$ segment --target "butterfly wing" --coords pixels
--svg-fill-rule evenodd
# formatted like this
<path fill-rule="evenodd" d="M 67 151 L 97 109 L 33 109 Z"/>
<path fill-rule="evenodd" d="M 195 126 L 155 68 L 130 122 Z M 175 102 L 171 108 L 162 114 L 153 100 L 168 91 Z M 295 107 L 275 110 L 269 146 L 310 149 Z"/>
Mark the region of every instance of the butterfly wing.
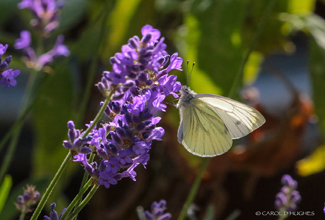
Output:
<path fill-rule="evenodd" d="M 222 154 L 229 150 L 232 144 L 231 136 L 227 128 L 222 120 L 216 112 L 208 105 L 203 102 L 194 99 L 192 105 L 185 107 L 180 108 L 180 115 L 181 121 L 178 132 L 178 141 L 190 152 L 198 156 L 205 157 L 211 157 Z"/>
<path fill-rule="evenodd" d="M 265 123 L 265 119 L 262 114 L 255 109 L 249 106 L 234 100 L 221 96 L 209 94 L 197 94 L 195 98 L 199 99 L 211 107 L 217 113 L 224 123 L 228 129 L 231 135 L 232 139 L 237 139 L 245 136 Z"/>

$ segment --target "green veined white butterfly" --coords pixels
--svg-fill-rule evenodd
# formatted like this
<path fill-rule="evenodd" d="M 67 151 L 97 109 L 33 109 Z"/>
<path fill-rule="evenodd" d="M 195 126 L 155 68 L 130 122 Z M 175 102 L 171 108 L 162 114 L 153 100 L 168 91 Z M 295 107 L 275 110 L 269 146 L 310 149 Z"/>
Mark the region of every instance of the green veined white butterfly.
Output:
<path fill-rule="evenodd" d="M 179 109 L 180 115 L 180 125 L 178 131 L 178 141 L 192 154 L 202 157 L 212 157 L 223 154 L 229 150 L 232 144 L 232 139 L 237 139 L 245 136 L 265 123 L 265 119 L 262 114 L 253 108 L 237 101 L 222 96 L 210 94 L 198 94 L 191 90 L 186 86 L 182 86 L 180 91 L 181 95 L 176 107 Z"/>

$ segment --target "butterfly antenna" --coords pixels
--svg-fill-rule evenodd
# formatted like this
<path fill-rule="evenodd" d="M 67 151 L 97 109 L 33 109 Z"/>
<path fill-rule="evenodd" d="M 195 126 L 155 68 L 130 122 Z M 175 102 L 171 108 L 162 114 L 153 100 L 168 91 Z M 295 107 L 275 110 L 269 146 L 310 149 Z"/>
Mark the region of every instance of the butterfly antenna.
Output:
<path fill-rule="evenodd" d="M 190 78 L 188 68 L 189 60 L 187 60 L 187 64 L 186 73 L 186 79 L 187 83 L 186 81 L 187 85 L 188 87 L 189 85 L 189 76 Z"/>
<path fill-rule="evenodd" d="M 187 82 L 188 86 L 191 78 L 191 77 L 195 64 L 195 62 L 193 62 L 191 71 L 190 71 L 188 79 L 188 84 Z"/>

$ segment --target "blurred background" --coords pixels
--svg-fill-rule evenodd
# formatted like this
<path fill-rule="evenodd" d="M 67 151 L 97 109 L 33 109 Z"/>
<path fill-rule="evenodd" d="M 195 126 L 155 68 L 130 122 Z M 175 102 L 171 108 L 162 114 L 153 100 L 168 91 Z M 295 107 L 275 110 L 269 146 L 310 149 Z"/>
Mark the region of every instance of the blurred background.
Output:
<path fill-rule="evenodd" d="M 198 93 L 211 93 L 227 96 L 269 3 L 265 0 L 123 0 L 114 1 L 93 0 L 65 0 L 58 29 L 46 40 L 44 47 L 50 49 L 59 34 L 63 34 L 71 55 L 55 61 L 43 75 L 47 82 L 39 86 L 40 96 L 24 124 L 8 174 L 12 179 L 12 186 L 7 201 L 0 214 L 0 220 L 18 219 L 18 212 L 13 204 L 26 185 L 35 185 L 42 194 L 68 152 L 61 142 L 67 138 L 67 121 L 82 118 L 78 128 L 85 129 L 84 125 L 94 118 L 103 99 L 95 84 L 99 81 L 104 70 L 111 70 L 110 57 L 121 50 L 121 46 L 135 35 L 141 36 L 140 30 L 147 23 L 160 30 L 166 41 L 168 54 L 176 52 L 185 60 L 196 63 L 189 86 Z M 214 219 L 225 219 L 234 212 L 240 213 L 237 219 L 260 219 L 255 211 L 275 211 L 274 200 L 281 187 L 281 176 L 289 173 L 297 182 L 302 199 L 298 206 L 299 211 L 314 211 L 317 219 L 324 219 L 323 209 L 325 200 L 325 148 L 323 140 L 325 129 L 325 0 L 278 0 L 273 8 L 246 64 L 241 82 L 241 89 L 236 98 L 258 109 L 266 117 L 266 124 L 245 138 L 235 142 L 231 150 L 225 154 L 212 159 L 205 173 L 193 207 L 193 219 L 204 219 L 209 215 Z M 152 201 L 167 200 L 167 211 L 177 218 L 196 176 L 201 159 L 190 154 L 177 141 L 177 131 L 179 120 L 178 111 L 174 106 L 177 100 L 169 96 L 167 112 L 163 113 L 160 124 L 166 131 L 162 141 L 153 143 L 150 160 L 145 170 L 142 166 L 137 167 L 137 182 L 125 178 L 108 189 L 101 187 L 92 200 L 79 215 L 79 220 L 96 219 L 138 219 L 135 208 L 142 206 L 148 210 Z M 16 120 L 30 71 L 22 60 L 22 52 L 14 49 L 13 45 L 22 30 L 32 30 L 33 40 L 36 35 L 30 26 L 31 14 L 27 9 L 19 10 L 17 6 L 20 0 L 0 0 L 0 44 L 10 44 L 6 54 L 14 57 L 10 68 L 22 70 L 18 78 L 18 85 L 9 89 L 0 86 L 0 137 L 3 137 Z M 65 172 L 49 201 L 42 216 L 50 211 L 49 203 L 56 202 L 58 213 L 77 195 L 84 170 L 79 164 L 73 163 Z M 83 94 L 92 68 L 96 71 L 85 113 L 80 113 L 80 102 L 85 98 Z M 186 85 L 186 71 L 175 73 L 180 81 Z M 1 164 L 6 152 L 6 146 L 0 153 Z M 300 217 L 291 216 L 287 219 L 296 219 Z M 269 216 L 262 219 L 277 219 Z M 187 69 L 185 61 L 182 69 Z"/>

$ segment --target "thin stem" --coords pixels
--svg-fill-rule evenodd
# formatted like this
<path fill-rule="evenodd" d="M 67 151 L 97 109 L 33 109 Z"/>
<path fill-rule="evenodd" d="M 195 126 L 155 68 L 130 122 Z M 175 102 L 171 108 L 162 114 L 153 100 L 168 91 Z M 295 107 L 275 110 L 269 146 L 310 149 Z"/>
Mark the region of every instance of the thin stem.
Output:
<path fill-rule="evenodd" d="M 207 167 L 210 161 L 210 158 L 203 158 L 200 167 L 200 169 L 197 175 L 194 183 L 192 187 L 188 197 L 183 207 L 179 217 L 178 220 L 182 220 L 186 217 L 187 213 L 187 212 L 195 197 L 201 181 L 203 174 Z"/>
<path fill-rule="evenodd" d="M 111 91 L 105 100 L 105 101 L 100 110 L 93 121 L 86 130 L 81 137 L 82 138 L 88 137 L 87 136 L 92 130 L 99 121 L 101 118 L 107 106 L 111 99 L 111 96 L 113 92 Z"/>
<path fill-rule="evenodd" d="M 89 179 L 87 183 L 83 186 L 77 195 L 69 205 L 64 213 L 61 218 L 63 220 L 67 217 L 68 213 L 69 215 L 70 213 L 75 206 L 78 206 L 77 202 L 81 200 L 79 199 L 82 199 L 83 194 L 88 190 L 92 183 L 92 179 Z"/>
<path fill-rule="evenodd" d="M 11 136 L 16 130 L 24 120 L 26 117 L 30 112 L 36 102 L 37 98 L 35 97 L 31 103 L 29 103 L 28 107 L 25 109 L 24 109 L 22 113 L 19 117 L 14 123 L 6 134 L 3 138 L 0 143 L 0 152 L 7 142 Z"/>
<path fill-rule="evenodd" d="M 84 185 L 87 180 L 89 176 L 89 174 L 86 170 L 85 173 L 84 173 L 80 189 L 81 192 L 83 190 L 82 186 Z M 88 161 L 88 163 L 92 163 L 95 157 L 95 153 L 91 153 L 90 157 Z M 79 197 L 77 201 L 76 202 L 77 205 L 75 206 L 77 207 L 79 206 L 81 201 L 82 197 Z M 79 193 L 80 195 L 80 192 Z"/>
<path fill-rule="evenodd" d="M 46 202 L 53 190 L 55 186 L 67 165 L 70 160 L 71 162 L 71 153 L 70 150 L 68 154 L 66 157 L 51 182 L 44 194 L 35 211 L 31 219 L 32 220 L 36 220 L 38 217 Z M 93 122 L 84 133 L 81 137 L 81 138 L 85 138 L 92 130 L 97 123 L 98 123 L 108 104 L 111 98 L 112 91 L 110 94 L 106 99 L 100 110 L 93 121 Z"/>
<path fill-rule="evenodd" d="M 62 174 L 65 169 L 70 161 L 71 161 L 71 153 L 70 150 L 57 172 L 49 185 L 41 199 L 31 219 L 32 220 L 37 220 L 38 217 L 40 213 L 52 192 L 54 188 Z"/>
<path fill-rule="evenodd" d="M 106 5 L 101 12 L 99 16 L 101 17 L 104 13 L 102 20 L 100 31 L 99 38 L 95 46 L 96 50 L 96 54 L 93 59 L 91 65 L 90 70 L 88 76 L 87 83 L 83 97 L 81 104 L 78 109 L 78 114 L 76 120 L 76 124 L 80 126 L 83 117 L 86 110 L 86 108 L 89 98 L 92 86 L 93 86 L 93 82 L 96 72 L 98 61 L 100 56 L 99 55 L 99 50 L 102 43 L 106 37 L 106 24 L 110 13 L 108 13 L 109 7 L 111 6 L 112 2 L 113 1 L 107 1 Z"/>
<path fill-rule="evenodd" d="M 26 212 L 26 206 L 23 206 L 21 212 L 20 217 L 19 215 L 19 220 L 24 220 Z"/>
<path fill-rule="evenodd" d="M 240 88 L 240 85 L 242 81 L 242 79 L 244 68 L 248 60 L 251 53 L 255 47 L 255 46 L 258 41 L 262 31 L 264 28 L 267 20 L 274 7 L 277 0 L 270 0 L 267 6 L 264 14 L 260 22 L 257 27 L 257 29 L 253 37 L 252 41 L 248 50 L 243 60 L 242 61 L 233 84 L 229 93 L 228 97 L 231 97 L 229 98 L 235 97 L 238 88 Z"/>
<path fill-rule="evenodd" d="M 21 123 L 16 126 L 9 146 L 2 164 L 0 172 L 0 182 L 2 182 L 3 178 L 7 171 L 12 161 L 13 156 L 17 145 L 19 136 L 22 128 L 22 123 Z M 33 89 L 37 78 L 37 73 L 35 70 L 31 71 L 29 79 L 26 87 L 25 96 L 23 100 L 21 110 L 19 113 L 18 118 L 22 118 L 23 115 L 28 106 L 29 101 L 31 98 L 33 93 Z"/>
<path fill-rule="evenodd" d="M 242 62 L 238 71 L 235 79 L 230 91 L 229 96 L 230 98 L 234 97 L 236 93 L 238 88 L 240 87 L 240 83 L 242 78 L 243 70 L 247 62 L 249 57 L 255 46 L 260 36 L 261 32 L 264 27 L 267 20 L 277 0 L 270 0 L 268 4 L 265 12 L 258 26 L 248 51 L 245 56 Z M 205 171 L 210 160 L 210 158 L 203 158 L 200 166 L 200 170 L 198 174 L 192 187 L 188 197 L 185 203 L 178 219 L 178 220 L 182 220 L 186 217 L 188 208 L 189 208 L 193 201 L 196 194 L 202 178 L 204 171 Z"/>
<path fill-rule="evenodd" d="M 80 204 L 76 209 L 71 217 L 68 217 L 68 220 L 75 218 L 78 214 L 90 200 L 93 196 L 99 187 L 99 185 L 94 185 L 89 193 L 86 197 Z"/>

